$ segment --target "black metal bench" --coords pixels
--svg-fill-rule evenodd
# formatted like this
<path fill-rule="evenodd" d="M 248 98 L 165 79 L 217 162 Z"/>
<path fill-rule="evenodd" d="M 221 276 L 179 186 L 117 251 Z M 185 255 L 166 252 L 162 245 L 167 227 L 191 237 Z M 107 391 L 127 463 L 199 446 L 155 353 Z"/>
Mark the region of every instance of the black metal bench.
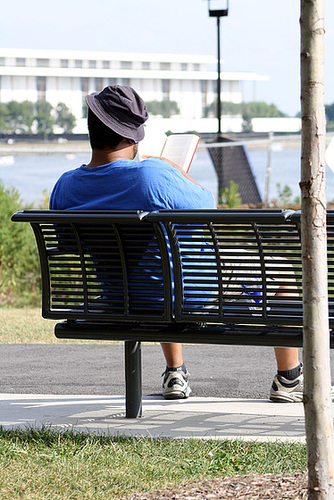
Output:
<path fill-rule="evenodd" d="M 300 237 L 300 213 L 284 210 L 164 210 L 155 212 L 127 211 L 51 211 L 29 210 L 13 214 L 12 221 L 30 222 L 37 241 L 41 266 L 42 288 L 42 314 L 44 318 L 64 320 L 55 326 L 55 335 L 59 338 L 117 340 L 125 341 L 126 417 L 133 418 L 141 415 L 141 341 L 196 343 L 205 343 L 302 347 L 302 322 L 303 318 L 301 281 L 302 273 Z M 334 317 L 334 212 L 328 211 L 328 265 L 329 321 L 332 328 Z"/>

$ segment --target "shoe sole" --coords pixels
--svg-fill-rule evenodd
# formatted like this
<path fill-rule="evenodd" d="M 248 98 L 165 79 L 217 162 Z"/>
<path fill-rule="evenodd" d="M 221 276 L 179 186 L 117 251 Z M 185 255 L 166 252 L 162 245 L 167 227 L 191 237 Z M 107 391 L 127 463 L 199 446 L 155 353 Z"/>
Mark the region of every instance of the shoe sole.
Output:
<path fill-rule="evenodd" d="M 279 391 L 273 395 L 270 395 L 270 400 L 274 402 L 283 403 L 296 403 L 303 402 L 303 394 L 299 392 L 299 396 L 296 392 L 295 394 L 290 396 L 286 393 L 280 393 Z"/>
<path fill-rule="evenodd" d="M 189 387 L 185 390 L 187 391 L 176 391 L 176 390 L 169 392 L 163 394 L 163 397 L 168 400 L 181 399 L 187 399 L 192 391 L 191 390 Z"/>

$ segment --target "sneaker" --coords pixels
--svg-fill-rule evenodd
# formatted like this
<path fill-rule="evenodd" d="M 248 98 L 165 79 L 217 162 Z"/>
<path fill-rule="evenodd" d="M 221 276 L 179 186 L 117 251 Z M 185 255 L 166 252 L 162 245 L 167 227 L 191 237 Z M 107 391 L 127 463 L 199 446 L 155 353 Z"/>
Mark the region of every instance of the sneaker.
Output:
<path fill-rule="evenodd" d="M 181 370 L 175 371 L 169 371 L 167 370 L 161 375 L 164 376 L 162 387 L 163 391 L 163 397 L 166 399 L 183 399 L 188 398 L 192 391 L 189 385 L 189 372 L 187 371 L 185 372 Z"/>
<path fill-rule="evenodd" d="M 291 381 L 287 379 L 281 375 L 277 374 L 274 378 L 270 392 L 270 399 L 274 402 L 287 402 L 285 403 L 302 402 L 303 400 L 303 373 L 301 372 L 299 376 Z"/>

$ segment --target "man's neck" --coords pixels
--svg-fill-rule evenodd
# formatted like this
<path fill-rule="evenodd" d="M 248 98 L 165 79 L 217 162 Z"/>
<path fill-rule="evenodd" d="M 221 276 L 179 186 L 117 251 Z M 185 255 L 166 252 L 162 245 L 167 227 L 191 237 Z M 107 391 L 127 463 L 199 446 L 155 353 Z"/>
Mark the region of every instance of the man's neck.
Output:
<path fill-rule="evenodd" d="M 113 150 L 103 149 L 93 149 L 90 163 L 85 166 L 92 168 L 104 165 L 120 160 L 133 160 L 135 155 L 136 151 L 133 144 L 126 143 L 122 145 L 122 143 Z"/>

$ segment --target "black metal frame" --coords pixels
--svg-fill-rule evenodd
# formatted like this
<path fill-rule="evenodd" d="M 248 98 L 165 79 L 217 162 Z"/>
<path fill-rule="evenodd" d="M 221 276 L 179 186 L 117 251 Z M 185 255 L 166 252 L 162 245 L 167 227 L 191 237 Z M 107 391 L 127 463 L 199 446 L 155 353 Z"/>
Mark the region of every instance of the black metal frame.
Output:
<path fill-rule="evenodd" d="M 14 214 L 11 220 L 30 223 L 34 231 L 40 258 L 42 282 L 42 313 L 45 318 L 66 320 L 55 326 L 55 335 L 59 338 L 75 338 L 125 341 L 126 413 L 127 418 L 135 418 L 142 415 L 141 388 L 141 345 L 142 341 L 302 347 L 302 297 L 267 297 L 270 275 L 280 270 L 291 288 L 292 279 L 285 262 L 292 262 L 299 284 L 301 279 L 300 212 L 281 210 L 163 210 L 151 213 L 138 211 L 51 211 L 29 210 Z M 252 310 L 243 295 L 234 302 L 226 293 L 223 268 L 225 260 L 233 265 L 241 256 L 244 263 L 240 271 L 244 282 L 248 280 L 249 270 L 255 259 L 261 287 L 261 302 Z M 334 211 L 328 211 L 329 324 L 334 327 Z M 91 268 L 100 266 L 97 256 L 101 256 L 103 273 L 107 273 L 110 281 L 117 271 L 119 290 L 116 295 L 122 306 L 113 304 L 114 289 L 107 299 L 93 296 L 100 286 L 101 277 L 93 275 Z M 152 272 L 152 265 L 158 273 L 163 291 L 160 302 L 150 296 L 150 280 L 146 290 L 137 284 Z M 193 288 L 193 283 L 201 279 L 199 272 L 208 277 L 201 287 L 214 291 L 217 300 L 208 301 L 204 291 Z M 268 267 L 267 256 L 283 257 L 283 261 Z M 134 307 L 130 288 L 144 297 Z M 203 243 L 208 245 L 209 252 L 199 264 Z M 101 237 L 95 245 L 95 235 L 101 233 Z M 193 301 L 187 306 L 187 296 Z M 331 348 L 334 342 L 331 335 Z"/>

